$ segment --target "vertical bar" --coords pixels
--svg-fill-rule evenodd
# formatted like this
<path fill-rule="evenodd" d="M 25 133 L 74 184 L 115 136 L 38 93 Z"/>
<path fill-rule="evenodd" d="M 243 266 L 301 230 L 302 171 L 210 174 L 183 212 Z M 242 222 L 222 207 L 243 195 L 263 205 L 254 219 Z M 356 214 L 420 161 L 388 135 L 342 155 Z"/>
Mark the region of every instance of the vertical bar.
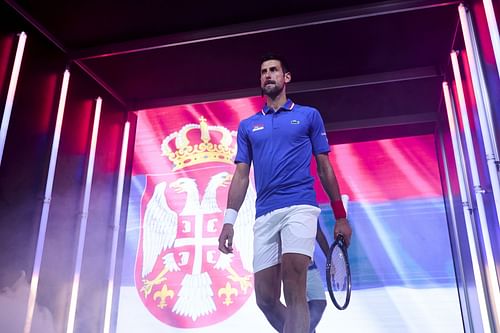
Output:
<path fill-rule="evenodd" d="M 497 148 L 489 98 L 481 65 L 470 14 L 462 4 L 459 7 L 459 12 L 464 39 L 469 62 L 474 93 L 477 104 L 477 113 L 479 117 L 481 135 L 483 139 L 488 170 L 492 188 L 498 225 L 500 226 L 500 182 L 497 167 L 499 162 L 496 150 Z"/>
<path fill-rule="evenodd" d="M 471 259 L 474 279 L 477 291 L 483 329 L 486 333 L 490 331 L 490 326 L 488 318 L 487 299 L 481 272 L 479 247 L 473 227 L 474 221 L 472 202 L 470 197 L 469 186 L 464 168 L 465 166 L 465 161 L 458 128 L 459 128 L 455 110 L 452 102 L 450 90 L 447 82 L 443 82 L 442 86 L 444 95 L 448 121 L 449 125 L 456 167 L 461 199 L 464 212 L 466 231 L 471 255 Z M 458 234 L 455 227 L 454 231 L 455 236 L 458 240 Z"/>
<path fill-rule="evenodd" d="M 464 328 L 466 333 L 474 332 L 474 327 L 471 318 L 471 306 L 469 297 L 466 286 L 467 287 L 464 268 L 464 261 L 460 244 L 460 239 L 457 224 L 457 220 L 455 212 L 454 198 L 451 185 L 449 172 L 450 168 L 447 161 L 444 141 L 443 139 L 443 135 L 440 131 L 438 134 L 439 140 L 438 147 L 440 151 L 443 165 L 444 181 L 445 179 L 446 185 L 447 195 L 450 207 L 448 208 L 450 215 L 448 220 L 448 224 L 450 231 L 450 238 L 454 238 L 456 245 L 455 251 L 456 251 L 454 260 L 456 265 L 457 273 L 458 292 L 460 300 L 464 324 Z M 470 210 L 467 211 L 470 215 Z"/>
<path fill-rule="evenodd" d="M 479 217 L 479 221 L 483 243 L 484 252 L 486 259 L 485 267 L 486 274 L 491 284 L 490 294 L 494 304 L 499 304 L 499 289 L 495 263 L 492 251 L 492 244 L 490 238 L 485 208 L 483 198 L 484 189 L 481 187 L 475 154 L 475 150 L 472 138 L 471 130 L 469 122 L 467 109 L 460 70 L 458 61 L 457 52 L 452 52 L 451 57 L 453 70 L 456 83 L 459 102 L 459 106 L 466 144 L 470 169 Z"/>
<path fill-rule="evenodd" d="M 500 79 L 500 40 L 498 28 L 493 5 L 491 0 L 483 0 L 483 5 L 485 9 L 487 23 L 490 35 L 492 42 L 498 74 Z"/>
<path fill-rule="evenodd" d="M 117 250 L 121 213 L 123 193 L 124 182 L 129 136 L 130 124 L 127 120 L 125 124 L 123 136 L 119 170 L 117 189 L 117 194 L 115 204 L 115 210 L 113 226 L 113 235 L 112 239 L 110 260 L 107 291 L 106 304 L 103 333 L 109 333 L 111 324 L 111 314 L 113 299 L 114 281 L 116 262 Z"/>
<path fill-rule="evenodd" d="M 75 262 L 73 281 L 67 325 L 66 333 L 72 333 L 74 329 L 75 318 L 79 287 L 85 240 L 91 191 L 94 167 L 96 147 L 100 118 L 102 102 L 101 97 L 97 97 L 96 102 L 89 155 L 86 175 L 81 217 L 80 221 L 80 225 Z"/>
<path fill-rule="evenodd" d="M 69 70 L 66 69 L 64 73 L 61 90 L 57 114 L 55 129 L 50 158 L 44 198 L 36 249 L 29 296 L 25 324 L 23 332 L 26 333 L 30 333 L 35 306 L 42 258 L 49 213 L 56 165 L 58 154 L 62 124 L 67 93 L 69 82 L 70 74 Z"/>
<path fill-rule="evenodd" d="M 2 121 L 0 128 L 0 165 L 1 165 L 6 139 L 8 127 L 10 120 L 11 113 L 16 89 L 20 70 L 27 37 L 26 32 L 21 32 L 19 35 L 19 39 L 12 71 L 8 90 L 3 114 Z"/>

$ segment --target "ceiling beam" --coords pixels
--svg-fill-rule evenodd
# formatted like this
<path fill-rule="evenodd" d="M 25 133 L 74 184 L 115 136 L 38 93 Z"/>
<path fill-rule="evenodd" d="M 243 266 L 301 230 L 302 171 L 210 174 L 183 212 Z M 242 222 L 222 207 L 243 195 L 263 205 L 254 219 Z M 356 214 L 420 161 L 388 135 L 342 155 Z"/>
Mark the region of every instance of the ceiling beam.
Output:
<path fill-rule="evenodd" d="M 419 0 L 411 0 L 409 1 L 389 1 L 355 7 L 325 11 L 294 16 L 282 17 L 215 28 L 191 32 L 168 35 L 100 46 L 73 52 L 69 55 L 73 59 L 83 60 L 142 52 L 165 48 L 244 36 L 304 27 L 356 19 L 412 11 L 459 4 L 459 1 Z"/>
<path fill-rule="evenodd" d="M 131 108 L 130 107 L 122 96 L 117 92 L 99 76 L 81 61 L 79 60 L 74 60 L 73 62 L 83 71 L 90 77 L 102 88 L 127 110 Z"/>
<path fill-rule="evenodd" d="M 293 82 L 287 85 L 287 94 L 292 95 L 297 93 L 301 93 L 363 86 L 388 83 L 440 77 L 443 75 L 434 67 L 419 67 L 410 69 L 357 76 L 325 80 L 301 82 Z M 256 87 L 244 89 L 225 91 L 213 93 L 165 98 L 151 99 L 140 101 L 129 101 L 128 103 L 133 111 L 160 107 L 178 105 L 198 103 L 255 96 L 260 95 L 260 90 L 256 82 Z"/>
<path fill-rule="evenodd" d="M 4 0 L 10 7 L 22 17 L 41 34 L 46 38 L 58 49 L 65 54 L 68 55 L 68 49 L 53 35 L 41 24 L 32 16 L 19 5 L 16 1 L 12 0 Z M 129 109 L 124 100 L 119 94 L 108 85 L 96 74 L 90 69 L 81 61 L 77 59 L 72 60 L 74 61 L 69 61 L 69 63 L 73 63 L 77 66 L 88 75 L 102 88 L 120 103 L 125 109 Z"/>
<path fill-rule="evenodd" d="M 364 75 L 340 78 L 325 80 L 302 82 L 293 82 L 288 85 L 287 90 L 287 94 L 300 93 L 336 89 L 347 88 L 371 85 L 388 83 L 405 81 L 439 77 L 443 75 L 433 66 L 429 67 L 421 67 L 402 70 Z"/>
<path fill-rule="evenodd" d="M 325 123 L 325 128 L 327 132 L 333 132 L 351 130 L 385 127 L 420 124 L 427 123 L 433 123 L 437 121 L 437 113 L 422 113 L 420 114 L 409 114 L 397 116 L 360 119 L 360 120 L 329 123 Z"/>
<path fill-rule="evenodd" d="M 5 0 L 3 1 L 22 17 L 39 32 L 46 38 L 56 47 L 66 55 L 68 51 L 64 45 L 53 35 L 41 24 L 35 19 L 14 0 Z"/>

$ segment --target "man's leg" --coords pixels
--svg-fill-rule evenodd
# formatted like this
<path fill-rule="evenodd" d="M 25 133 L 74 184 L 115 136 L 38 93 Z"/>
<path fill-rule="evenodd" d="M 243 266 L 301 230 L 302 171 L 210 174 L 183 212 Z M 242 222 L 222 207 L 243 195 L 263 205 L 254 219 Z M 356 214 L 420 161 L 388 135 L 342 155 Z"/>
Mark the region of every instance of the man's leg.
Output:
<path fill-rule="evenodd" d="M 316 328 L 318 324 L 321 319 L 327 304 L 326 305 L 326 300 L 311 300 L 308 302 L 308 306 L 310 315 L 310 333 L 314 333 Z"/>
<path fill-rule="evenodd" d="M 257 304 L 272 326 L 279 332 L 283 332 L 286 308 L 280 301 L 281 289 L 281 279 L 280 264 L 264 269 L 255 273 L 254 278 L 256 297 Z"/>
<path fill-rule="evenodd" d="M 294 253 L 285 253 L 282 257 L 282 266 L 283 288 L 287 310 L 283 332 L 286 333 L 305 333 L 309 332 L 310 321 L 309 318 L 309 311 L 306 299 L 306 284 L 307 268 L 310 262 L 310 257 L 302 254 Z"/>
<path fill-rule="evenodd" d="M 308 268 L 307 274 L 306 291 L 310 316 L 310 333 L 314 333 L 317 326 L 322 317 L 322 316 L 327 304 L 326 301 L 325 291 L 323 283 L 320 272 L 313 262 Z"/>

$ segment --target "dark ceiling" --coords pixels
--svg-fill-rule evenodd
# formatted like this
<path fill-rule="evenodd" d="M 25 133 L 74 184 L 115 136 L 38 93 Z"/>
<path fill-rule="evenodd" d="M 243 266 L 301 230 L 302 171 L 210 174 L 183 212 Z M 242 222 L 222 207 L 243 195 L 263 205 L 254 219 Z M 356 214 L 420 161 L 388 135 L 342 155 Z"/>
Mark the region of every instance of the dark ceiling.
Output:
<path fill-rule="evenodd" d="M 167 105 L 258 95 L 258 71 L 260 55 L 270 51 L 285 55 L 290 63 L 293 79 L 288 91 L 296 102 L 318 106 L 330 130 L 364 127 L 386 118 L 387 125 L 427 123 L 434 120 L 440 102 L 442 74 L 446 68 L 458 25 L 457 1 L 334 1 L 330 0 L 248 1 L 167 1 L 163 0 L 135 1 L 4 0 L 8 5 L 22 15 L 131 111 Z"/>

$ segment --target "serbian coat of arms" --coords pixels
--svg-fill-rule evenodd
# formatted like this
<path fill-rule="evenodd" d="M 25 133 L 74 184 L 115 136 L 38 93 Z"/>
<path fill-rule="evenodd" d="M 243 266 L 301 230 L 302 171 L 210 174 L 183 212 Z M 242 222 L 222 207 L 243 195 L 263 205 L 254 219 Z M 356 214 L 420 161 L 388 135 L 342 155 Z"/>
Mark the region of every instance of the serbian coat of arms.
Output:
<path fill-rule="evenodd" d="M 151 174 L 146 175 L 146 185 L 141 201 L 140 235 L 135 267 L 135 285 L 143 303 L 150 313 L 167 325 L 180 328 L 199 328 L 215 324 L 228 318 L 241 308 L 253 293 L 252 261 L 253 257 L 253 224 L 255 216 L 255 191 L 251 183 L 235 225 L 234 254 L 224 255 L 218 249 L 218 237 L 222 227 L 228 189 L 234 168 L 233 160 L 236 150 L 236 132 L 219 125 L 209 125 L 202 116 L 197 124 L 186 124 L 177 131 L 168 134 L 161 143 L 161 153 L 169 165 L 165 173 Z"/>

